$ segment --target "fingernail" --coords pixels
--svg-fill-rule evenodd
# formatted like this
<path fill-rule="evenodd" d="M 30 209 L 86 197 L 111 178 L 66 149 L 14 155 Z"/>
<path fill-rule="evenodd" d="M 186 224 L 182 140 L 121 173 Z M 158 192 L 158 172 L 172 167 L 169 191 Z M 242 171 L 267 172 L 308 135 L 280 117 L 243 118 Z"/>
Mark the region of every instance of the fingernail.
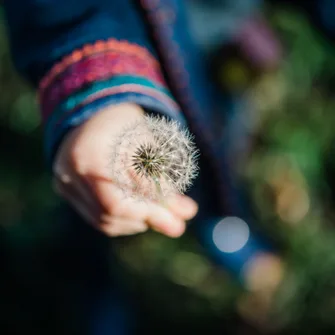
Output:
<path fill-rule="evenodd" d="M 71 181 L 71 179 L 69 175 L 68 174 L 64 174 L 60 176 L 59 179 L 65 184 L 69 184 Z"/>

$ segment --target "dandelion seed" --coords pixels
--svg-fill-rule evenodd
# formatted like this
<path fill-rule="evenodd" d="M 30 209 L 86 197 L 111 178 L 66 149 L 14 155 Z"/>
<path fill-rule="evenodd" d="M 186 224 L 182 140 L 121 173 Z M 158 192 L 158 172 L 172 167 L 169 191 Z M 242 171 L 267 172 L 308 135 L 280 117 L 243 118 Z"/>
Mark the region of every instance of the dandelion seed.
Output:
<path fill-rule="evenodd" d="M 189 131 L 181 128 L 180 124 L 175 121 L 170 121 L 163 117 L 146 116 L 143 120 L 137 122 L 124 129 L 118 136 L 113 146 L 111 169 L 112 177 L 120 188 L 124 191 L 126 196 L 130 196 L 140 199 L 162 200 L 162 198 L 172 193 L 184 193 L 191 186 L 192 182 L 198 173 L 198 167 L 197 163 L 198 155 L 198 151 L 193 142 L 193 138 Z"/>

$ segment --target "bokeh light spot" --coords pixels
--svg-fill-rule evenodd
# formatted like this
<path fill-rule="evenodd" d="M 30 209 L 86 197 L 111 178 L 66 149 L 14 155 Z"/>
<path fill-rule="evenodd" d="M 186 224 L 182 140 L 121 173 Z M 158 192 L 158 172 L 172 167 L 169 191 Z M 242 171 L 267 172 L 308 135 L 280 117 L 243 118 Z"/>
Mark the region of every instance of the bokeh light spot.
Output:
<path fill-rule="evenodd" d="M 214 243 L 219 250 L 226 253 L 233 253 L 238 251 L 244 247 L 248 241 L 250 235 L 250 231 L 249 227 L 245 221 L 237 217 L 226 217 L 218 222 L 214 228 L 212 237 Z"/>

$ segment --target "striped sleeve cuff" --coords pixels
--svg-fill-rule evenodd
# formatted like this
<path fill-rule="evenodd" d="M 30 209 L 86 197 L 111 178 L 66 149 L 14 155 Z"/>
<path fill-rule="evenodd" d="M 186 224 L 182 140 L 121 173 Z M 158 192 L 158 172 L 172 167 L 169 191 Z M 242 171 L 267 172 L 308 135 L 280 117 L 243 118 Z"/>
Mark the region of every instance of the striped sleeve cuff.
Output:
<path fill-rule="evenodd" d="M 107 41 L 99 41 L 92 45 L 86 45 L 81 49 L 75 51 L 53 67 L 42 80 L 39 87 L 39 98 L 45 132 L 45 145 L 47 158 L 50 161 L 58 143 L 68 129 L 82 123 L 103 107 L 113 104 L 128 102 L 136 103 L 146 109 L 166 116 L 184 122 L 180 109 L 167 87 L 158 62 L 146 49 L 138 45 L 112 39 Z"/>

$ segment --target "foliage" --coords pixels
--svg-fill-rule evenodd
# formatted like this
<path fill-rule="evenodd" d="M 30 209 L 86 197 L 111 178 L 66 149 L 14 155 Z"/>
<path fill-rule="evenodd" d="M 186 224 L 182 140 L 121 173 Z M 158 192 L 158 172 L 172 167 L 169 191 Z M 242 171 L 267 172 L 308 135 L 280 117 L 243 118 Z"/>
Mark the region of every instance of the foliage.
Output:
<path fill-rule="evenodd" d="M 279 70 L 265 76 L 256 83 L 249 93 L 260 112 L 260 121 L 254 131 L 252 154 L 248 158 L 241 175 L 248 188 L 252 203 L 262 228 L 278 244 L 286 265 L 286 276 L 273 302 L 272 315 L 267 322 L 295 334 L 307 332 L 313 334 L 334 330 L 335 293 L 332 279 L 335 275 L 333 190 L 334 186 L 334 140 L 335 102 L 331 91 L 335 69 L 333 46 L 315 31 L 303 15 L 284 8 L 270 9 L 269 16 L 273 26 L 286 44 L 285 60 Z M 17 76 L 11 64 L 4 27 L 0 28 L 0 125 L 1 129 L 0 202 L 1 227 L 5 243 L 11 251 L 24 259 L 24 254 L 19 254 L 23 244 L 31 246 L 43 239 L 51 241 L 55 227 L 51 220 L 42 219 L 47 211 L 57 205 L 58 201 L 52 193 L 48 174 L 43 160 L 42 135 L 34 94 L 30 88 Z M 177 241 L 165 238 L 153 232 L 136 237 L 117 240 L 112 247 L 117 250 L 124 275 L 123 280 L 143 295 L 152 314 L 158 321 L 165 314 L 165 318 L 181 323 L 193 323 L 198 325 L 205 320 L 208 328 L 211 322 L 220 322 L 235 314 L 236 303 L 243 291 L 223 271 L 216 268 L 207 260 L 197 244 L 190 235 Z"/>

